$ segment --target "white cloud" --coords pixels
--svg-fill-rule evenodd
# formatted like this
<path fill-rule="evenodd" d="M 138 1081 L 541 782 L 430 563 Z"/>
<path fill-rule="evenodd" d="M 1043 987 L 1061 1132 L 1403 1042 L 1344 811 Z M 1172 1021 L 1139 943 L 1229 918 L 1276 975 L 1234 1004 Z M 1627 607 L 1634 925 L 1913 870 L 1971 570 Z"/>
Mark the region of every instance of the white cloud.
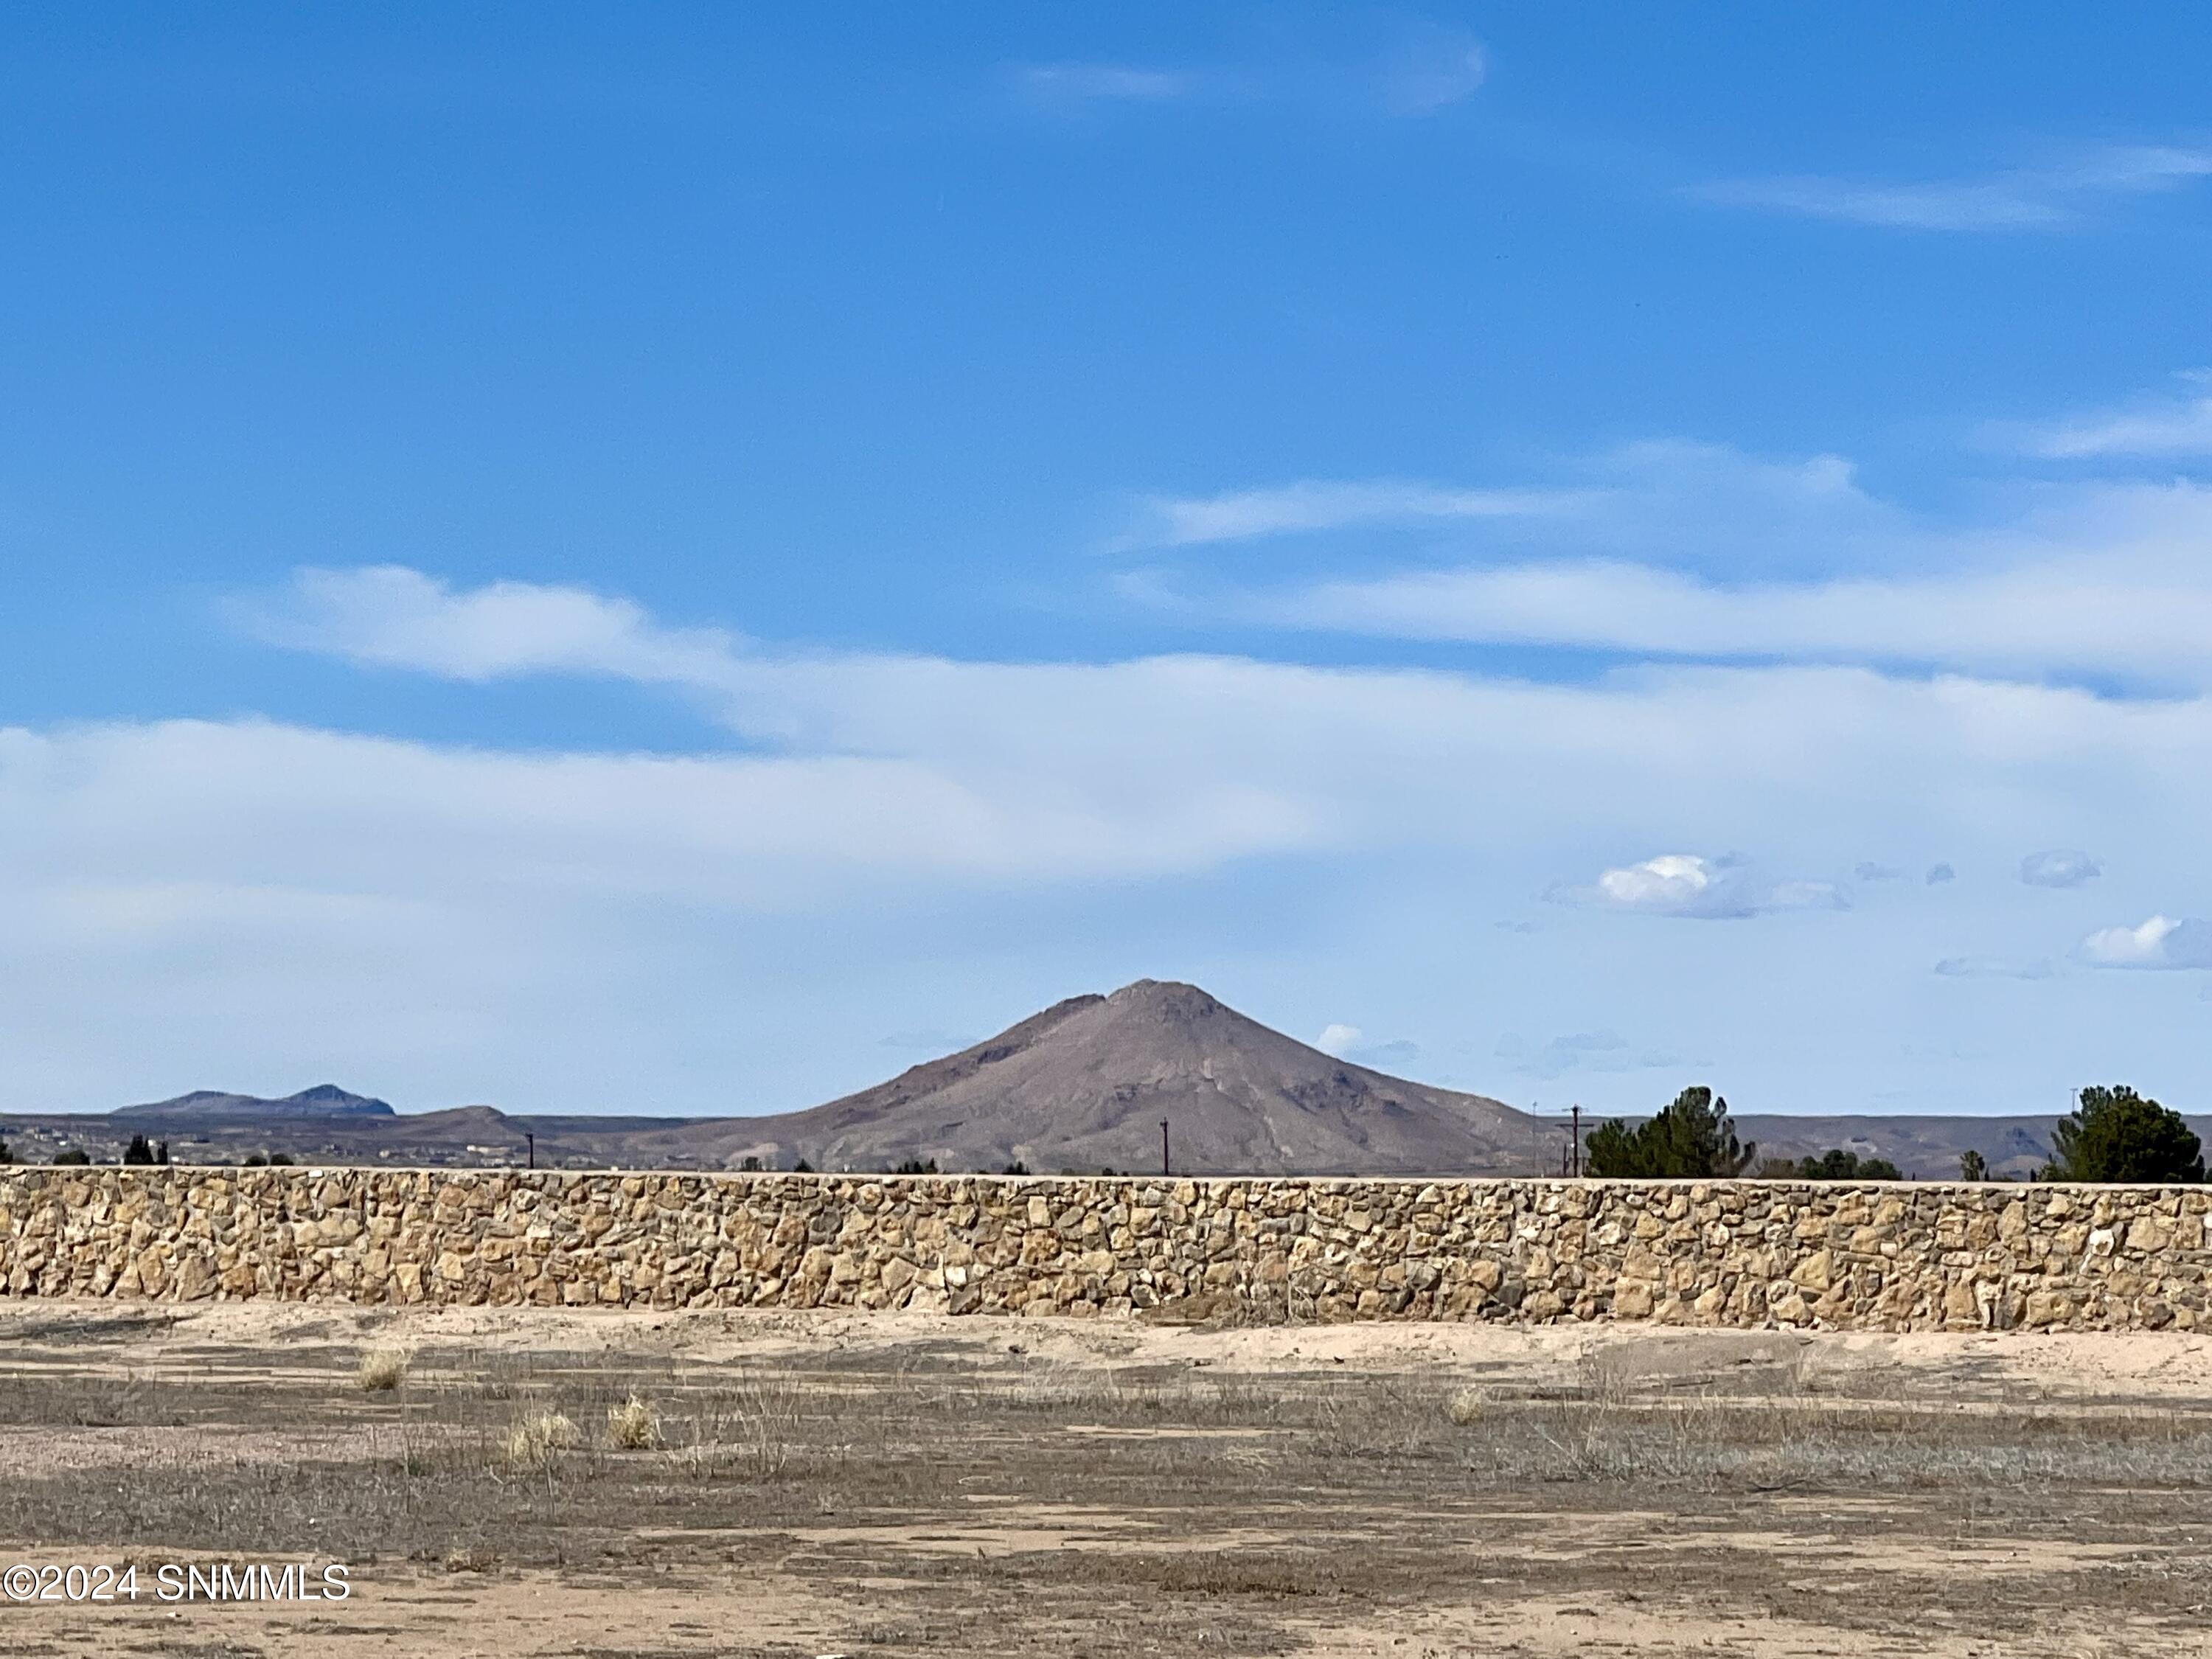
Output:
<path fill-rule="evenodd" d="M 343 569 L 301 568 L 281 593 L 235 605 L 234 613 L 250 633 L 270 643 L 330 654 L 360 665 L 398 668 L 474 681 L 529 673 L 569 672 L 673 684 L 710 684 L 724 678 L 738 645 L 735 636 L 716 629 L 677 629 L 658 625 L 635 602 L 571 586 L 500 581 L 462 592 L 410 568 L 386 566 Z"/>
<path fill-rule="evenodd" d="M 1296 625 L 1398 637 L 1564 646 L 1655 656 L 1911 662 L 2027 672 L 2055 669 L 2212 678 L 2212 583 L 2179 571 L 2131 571 L 2116 562 L 2070 560 L 1996 572 L 1726 586 L 1651 567 L 1591 562 L 1416 573 L 1374 580 L 1321 583 L 1287 599 L 1255 606 L 1262 615 Z"/>
<path fill-rule="evenodd" d="M 1332 1022 L 1327 1025 L 1315 1041 L 1313 1047 L 1334 1056 L 1341 1057 L 1362 1042 L 1364 1034 L 1359 1027 L 1346 1024 Z"/>
<path fill-rule="evenodd" d="M 1555 466 L 1557 481 L 1488 488 L 1406 478 L 1313 479 L 1191 497 L 1156 496 L 1143 502 L 1136 523 L 1113 544 L 1119 550 L 1193 546 L 1362 528 L 1455 526 L 1461 535 L 1510 536 L 1515 545 L 1603 547 L 1621 560 L 1635 556 L 1726 564 L 1747 555 L 1762 568 L 1787 568 L 1849 550 L 1863 557 L 1895 539 L 1905 527 L 1901 515 L 1863 490 L 1849 460 L 1829 453 L 1779 462 L 1753 457 L 1726 447 L 1673 440 L 1629 443 Z"/>
<path fill-rule="evenodd" d="M 1220 543 L 1365 525 L 1460 520 L 1517 519 L 1568 511 L 1584 497 L 1576 492 L 1533 489 L 1488 489 L 1454 488 L 1405 480 L 1308 481 L 1277 487 L 1237 491 L 1201 498 L 1157 498 L 1146 504 L 1146 524 L 1118 544 L 1124 548 L 1156 545 L 1176 546 Z"/>
<path fill-rule="evenodd" d="M 2212 175 L 2212 150 L 2148 145 L 2110 147 L 2065 164 L 2037 169 L 2019 169 L 1971 179 L 1903 182 L 1873 182 L 1808 174 L 1725 180 L 1697 187 L 1687 193 L 1717 205 L 1768 210 L 1881 228 L 1952 232 L 2055 230 L 2081 223 L 2100 198 L 2168 191 Z"/>
<path fill-rule="evenodd" d="M 1647 446 L 1607 462 L 1613 481 L 1567 491 L 1479 491 L 1484 502 L 1527 510 L 1505 538 L 1471 507 L 1462 523 L 1473 544 L 1448 564 L 1280 586 L 1200 584 L 1188 607 L 1289 628 L 1395 638 L 1566 647 L 1657 659 L 1871 662 L 2030 676 L 2066 674 L 2151 687 L 2212 684 L 2212 572 L 2200 554 L 2212 536 L 2212 487 L 2184 479 L 2156 483 L 2100 481 L 2001 492 L 1976 523 L 1960 527 L 1919 525 L 1859 489 L 1847 464 L 1822 457 L 1795 467 L 1759 465 L 1694 447 Z M 1304 487 L 1158 504 L 1155 538 L 1189 544 L 1273 533 L 1293 526 L 1381 522 L 1407 486 L 1338 484 L 1310 497 Z M 1158 567 L 1145 573 L 1151 590 L 1175 591 Z"/>
<path fill-rule="evenodd" d="M 1094 62 L 1022 65 L 1017 71 L 1018 82 L 1027 93 L 1041 100 L 1073 102 L 1108 101 L 1158 103 L 1182 98 L 1195 89 L 1196 77 L 1184 71 Z"/>
<path fill-rule="evenodd" d="M 2051 888 L 2071 888 L 2085 884 L 2101 874 L 2102 864 L 2087 854 L 2075 849 L 2051 849 L 2029 854 L 2021 861 L 2020 878 L 2024 884 Z"/>
<path fill-rule="evenodd" d="M 1847 870 L 1869 845 L 1942 845 L 1988 869 L 2018 858 L 2017 825 L 2064 822 L 2085 799 L 2108 805 L 2114 867 L 2185 875 L 2212 792 L 2212 703 L 2117 701 L 2069 689 L 1811 667 L 1638 669 L 1580 684 L 1537 684 L 1481 673 L 1315 667 L 1215 655 L 1048 665 L 764 649 L 572 590 L 449 585 L 333 574 L 269 605 L 297 645 L 465 681 L 526 673 L 620 674 L 695 696 L 736 735 L 738 752 L 683 756 L 539 752 L 366 737 L 255 720 L 73 726 L 0 732 L 0 1038 L 12 1103 L 98 1106 L 200 1084 L 292 1087 L 328 1075 L 405 1103 L 720 1111 L 802 1105 L 874 1080 L 871 1034 L 899 1028 L 992 1030 L 1042 1000 L 1177 967 L 1257 972 L 1220 950 L 1220 903 L 1251 902 L 1287 871 L 1348 915 L 1419 917 L 1417 927 L 1309 922 L 1297 949 L 1393 1006 L 1397 1032 L 1434 1053 L 1469 1005 L 1527 1023 L 1565 995 L 1596 996 L 1740 1068 L 1760 1044 L 1799 1087 L 1808 1054 L 1833 1063 L 1796 1099 L 1841 1109 L 1856 1085 L 1833 1003 L 1887 961 L 1932 962 L 1944 946 L 1906 939 L 1917 907 L 1887 907 L 1821 933 L 1818 999 L 1784 928 L 1617 930 L 1598 952 L 1579 914 L 1510 938 L 1487 927 L 1564 869 L 1605 869 L 1613 849 L 1756 845 L 1793 870 Z M 1827 884 L 1773 881 L 1746 865 L 1680 853 L 1613 886 L 1607 907 L 1711 915 L 1837 902 Z M 1993 886 L 1943 906 L 1945 924 L 2030 957 L 2034 938 L 2010 936 Z M 135 1041 L 119 1048 L 95 1010 L 131 1006 Z M 2020 1067 L 2069 1036 L 2055 1028 L 2005 1050 Z M 949 978 L 999 988 L 963 1003 L 942 990 Z"/>
<path fill-rule="evenodd" d="M 2033 430 L 2026 435 L 2025 446 L 2030 453 L 2047 458 L 2064 459 L 2108 457 L 2188 457 L 2212 455 L 2212 395 L 2148 403 L 2079 417 Z M 2189 378 L 2202 382 L 2206 377 L 2198 374 Z"/>
<path fill-rule="evenodd" d="M 1759 878 L 1742 861 L 1678 854 L 1661 855 L 1632 866 L 1605 870 L 1589 887 L 1557 886 L 1547 895 L 1557 901 L 1591 907 L 1711 920 L 1739 920 L 1780 910 L 1849 908 L 1848 895 L 1833 883 L 1804 880 L 1771 881 Z"/>
<path fill-rule="evenodd" d="M 2115 926 L 2093 933 L 2081 941 L 2077 952 L 2083 960 L 2099 967 L 2154 969 L 2212 969 L 2212 922 L 2193 919 L 2179 919 L 2155 915 L 2136 927 Z"/>

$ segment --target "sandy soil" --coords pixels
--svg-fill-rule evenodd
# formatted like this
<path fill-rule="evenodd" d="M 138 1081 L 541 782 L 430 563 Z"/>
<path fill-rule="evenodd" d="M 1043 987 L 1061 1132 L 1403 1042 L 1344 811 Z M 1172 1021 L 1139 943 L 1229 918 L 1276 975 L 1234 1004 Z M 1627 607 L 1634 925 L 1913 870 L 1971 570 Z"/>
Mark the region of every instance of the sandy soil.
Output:
<path fill-rule="evenodd" d="M 250 1303 L 189 1309 L 50 1303 L 0 1307 L 0 1566 L 137 1562 L 140 1598 L 99 1605 L 0 1601 L 0 1652 L 27 1655 L 590 1656 L 592 1659 L 901 1654 L 1741 1655 L 2212 1654 L 2212 1340 L 2178 1335 L 1901 1336 L 1384 1325 L 1213 1330 L 1092 1322 L 453 1310 L 420 1313 Z M 164 1604 L 151 1591 L 161 1563 L 348 1563 L 347 1601 Z M 574 1425 L 573 1446 L 518 1457 L 509 1435 L 549 1411 Z M 613 1444 L 607 1408 L 636 1395 L 658 1422 L 653 1445 Z M 363 1389 L 356 1368 L 380 1350 L 410 1358 L 398 1389 Z"/>

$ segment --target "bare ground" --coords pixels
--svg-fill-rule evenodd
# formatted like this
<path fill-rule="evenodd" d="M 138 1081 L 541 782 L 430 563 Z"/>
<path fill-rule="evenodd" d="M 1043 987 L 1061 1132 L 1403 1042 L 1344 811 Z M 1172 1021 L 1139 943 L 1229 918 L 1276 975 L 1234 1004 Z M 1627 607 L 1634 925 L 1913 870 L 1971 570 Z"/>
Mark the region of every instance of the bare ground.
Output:
<path fill-rule="evenodd" d="M 556 1655 L 605 1659 L 846 1655 L 1737 1655 L 2212 1654 L 2212 1340 L 2179 1335 L 1916 1337 L 1388 1325 L 1216 1330 L 1093 1322 L 477 1310 L 416 1313 L 254 1304 L 190 1308 L 34 1302 L 0 1310 L 0 1564 L 161 1562 L 345 1561 L 354 1592 L 343 1603 L 0 1605 L 0 1652 L 44 1656 Z M 396 1389 L 362 1387 L 364 1354 L 405 1357 Z M 623 1447 L 608 1413 L 635 1397 L 628 1437 Z"/>

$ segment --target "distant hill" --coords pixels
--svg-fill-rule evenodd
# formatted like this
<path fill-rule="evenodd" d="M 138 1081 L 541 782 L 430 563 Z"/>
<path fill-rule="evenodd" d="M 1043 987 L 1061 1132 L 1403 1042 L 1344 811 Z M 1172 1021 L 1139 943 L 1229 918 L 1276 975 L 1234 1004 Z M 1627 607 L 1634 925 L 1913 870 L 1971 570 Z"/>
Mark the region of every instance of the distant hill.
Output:
<path fill-rule="evenodd" d="M 1853 1115 L 1808 1116 L 1753 1114 L 1734 1117 L 1741 1137 L 1758 1141 L 1759 1156 L 1802 1157 L 1838 1148 L 1888 1159 L 1906 1175 L 1928 1179 L 1955 1179 L 1963 1152 L 1979 1151 L 1993 1175 L 2023 1179 L 2049 1160 L 2057 1115 L 1987 1117 L 1966 1115 Z M 2188 1116 L 2189 1126 L 2212 1150 L 2212 1117 Z"/>
<path fill-rule="evenodd" d="M 396 1115 L 393 1107 L 383 1100 L 356 1095 L 334 1085 L 322 1084 L 282 1098 L 271 1099 L 214 1091 L 198 1091 L 164 1101 L 121 1107 L 109 1115 L 113 1117 L 162 1121 L 198 1118 L 247 1118 L 268 1121 L 312 1118 Z"/>
<path fill-rule="evenodd" d="M 325 1083 L 276 1100 L 208 1090 L 104 1114 L 0 1117 L 0 1138 L 29 1162 L 74 1147 L 112 1162 L 134 1132 L 167 1141 L 179 1161 L 210 1164 L 278 1152 L 306 1163 L 558 1167 L 694 1170 L 736 1169 L 750 1158 L 766 1169 L 885 1170 L 913 1158 L 949 1171 L 995 1171 L 1018 1161 L 1036 1172 L 1158 1170 L 1160 1120 L 1169 1121 L 1175 1166 L 1181 1172 L 1416 1175 L 1549 1175 L 1559 1171 L 1564 1130 L 1488 1097 L 1410 1082 L 1336 1059 L 1250 1019 L 1193 985 L 1140 980 L 1111 994 L 1073 996 L 972 1046 L 824 1105 L 774 1116 L 719 1118 L 508 1115 L 485 1104 L 401 1115 L 387 1103 Z M 2026 1176 L 2047 1159 L 2055 1116 L 1747 1115 L 1735 1121 L 1763 1157 L 1797 1158 L 1838 1147 L 1891 1160 L 1909 1176 L 1950 1179 L 1970 1147 L 1999 1176 Z M 2191 1125 L 2212 1148 L 2212 1117 L 2191 1117 Z"/>
<path fill-rule="evenodd" d="M 948 1169 L 996 1169 L 1018 1160 L 1035 1170 L 1158 1170 L 1161 1120 L 1167 1120 L 1175 1164 L 1190 1171 L 1391 1174 L 1528 1170 L 1556 1167 L 1558 1131 L 1496 1100 L 1407 1081 L 1339 1060 L 1254 1021 L 1193 985 L 1140 980 L 1109 995 L 1085 994 L 1061 1002 L 971 1048 L 914 1067 L 884 1084 L 806 1111 L 728 1126 L 731 1148 L 784 1161 L 802 1155 L 819 1168 L 877 1168 L 917 1158 Z"/>

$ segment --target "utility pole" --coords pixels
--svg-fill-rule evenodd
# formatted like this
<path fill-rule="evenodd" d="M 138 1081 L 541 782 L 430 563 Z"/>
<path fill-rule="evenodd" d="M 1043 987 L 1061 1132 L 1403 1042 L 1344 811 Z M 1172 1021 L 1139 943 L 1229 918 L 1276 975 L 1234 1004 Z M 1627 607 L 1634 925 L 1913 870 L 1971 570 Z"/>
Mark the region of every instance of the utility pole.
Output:
<path fill-rule="evenodd" d="M 526 1131 L 526 1138 L 528 1144 L 528 1168 L 534 1170 L 535 1167 L 535 1137 L 533 1132 Z"/>
<path fill-rule="evenodd" d="M 1166 1177 L 1171 1174 L 1171 1164 L 1170 1153 L 1169 1120 L 1162 1120 L 1159 1126 L 1162 1133 L 1163 1176 Z"/>
<path fill-rule="evenodd" d="M 1579 1179 L 1583 1174 L 1583 1146 L 1581 1138 L 1579 1103 L 1571 1106 L 1571 1176 Z"/>

